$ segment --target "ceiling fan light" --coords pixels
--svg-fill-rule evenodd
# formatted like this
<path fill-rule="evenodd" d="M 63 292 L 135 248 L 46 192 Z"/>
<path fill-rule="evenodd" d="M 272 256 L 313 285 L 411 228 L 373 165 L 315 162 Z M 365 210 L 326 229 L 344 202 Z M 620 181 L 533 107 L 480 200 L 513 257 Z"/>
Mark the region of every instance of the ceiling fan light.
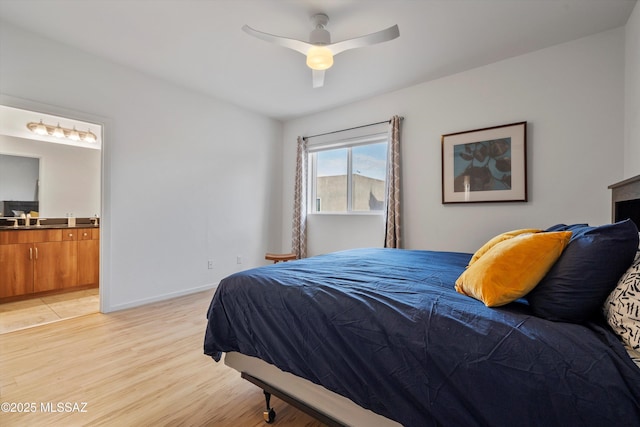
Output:
<path fill-rule="evenodd" d="M 333 55 L 330 49 L 322 46 L 315 46 L 310 48 L 307 54 L 307 58 L 306 63 L 308 67 L 314 70 L 325 70 L 329 68 L 333 65 Z"/>

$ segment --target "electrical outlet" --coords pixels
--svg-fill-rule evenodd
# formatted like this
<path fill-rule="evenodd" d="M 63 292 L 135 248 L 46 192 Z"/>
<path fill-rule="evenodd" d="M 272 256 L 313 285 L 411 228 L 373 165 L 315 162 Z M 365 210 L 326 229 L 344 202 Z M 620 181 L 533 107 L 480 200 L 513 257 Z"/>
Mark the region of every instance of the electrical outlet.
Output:
<path fill-rule="evenodd" d="M 208 269 L 213 269 L 213 260 L 208 260 Z"/>
<path fill-rule="evenodd" d="M 242 264 L 242 258 L 241 256 L 237 256 L 237 264 Z"/>

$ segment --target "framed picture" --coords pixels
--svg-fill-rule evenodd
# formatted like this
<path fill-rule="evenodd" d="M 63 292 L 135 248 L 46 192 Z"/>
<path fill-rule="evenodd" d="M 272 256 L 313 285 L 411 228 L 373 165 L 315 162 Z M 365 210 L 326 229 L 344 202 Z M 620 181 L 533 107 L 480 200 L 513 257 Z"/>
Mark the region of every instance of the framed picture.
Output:
<path fill-rule="evenodd" d="M 526 121 L 511 124 L 442 135 L 442 203 L 513 202 L 527 202 L 526 141 Z"/>

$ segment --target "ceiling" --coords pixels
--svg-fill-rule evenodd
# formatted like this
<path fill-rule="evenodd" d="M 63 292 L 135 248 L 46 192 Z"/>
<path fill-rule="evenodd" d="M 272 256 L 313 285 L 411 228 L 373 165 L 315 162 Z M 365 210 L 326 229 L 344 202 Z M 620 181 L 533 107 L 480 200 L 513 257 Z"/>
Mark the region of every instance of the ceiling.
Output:
<path fill-rule="evenodd" d="M 402 88 L 624 25 L 637 0 L 82 0 L 0 0 L 0 19 L 55 40 L 177 84 L 280 120 L 287 120 Z M 334 42 L 378 31 L 395 24 L 399 25 L 400 37 L 389 42 L 348 51 L 336 56 L 334 66 L 326 72 L 324 88 L 312 89 L 311 70 L 306 67 L 304 55 L 251 37 L 240 29 L 245 24 L 264 32 L 305 40 L 313 28 L 309 17 L 318 12 L 326 13 L 331 18 L 327 27 Z"/>

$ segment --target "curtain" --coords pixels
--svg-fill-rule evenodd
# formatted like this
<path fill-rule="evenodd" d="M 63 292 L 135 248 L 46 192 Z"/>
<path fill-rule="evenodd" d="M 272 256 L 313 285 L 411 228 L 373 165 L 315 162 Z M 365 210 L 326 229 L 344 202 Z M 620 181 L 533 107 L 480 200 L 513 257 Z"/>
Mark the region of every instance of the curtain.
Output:
<path fill-rule="evenodd" d="M 308 157 L 307 142 L 304 138 L 298 136 L 297 145 L 295 187 L 293 217 L 292 244 L 292 252 L 296 254 L 299 259 L 306 257 L 306 226 L 307 204 L 306 196 L 307 188 L 307 161 Z"/>
<path fill-rule="evenodd" d="M 402 118 L 396 115 L 391 118 L 390 123 L 390 135 L 387 166 L 387 185 L 385 221 L 385 240 L 384 247 L 391 248 L 401 248 L 400 207 L 400 178 L 401 174 L 400 165 L 400 125 Z"/>

